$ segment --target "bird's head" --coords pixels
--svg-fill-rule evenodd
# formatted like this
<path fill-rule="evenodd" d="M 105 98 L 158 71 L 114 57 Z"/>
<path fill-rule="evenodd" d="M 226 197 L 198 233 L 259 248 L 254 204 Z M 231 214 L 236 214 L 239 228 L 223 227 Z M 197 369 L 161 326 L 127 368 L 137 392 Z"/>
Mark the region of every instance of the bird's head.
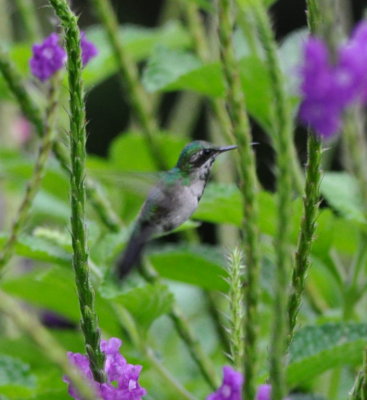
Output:
<path fill-rule="evenodd" d="M 181 171 L 189 173 L 202 169 L 209 170 L 212 164 L 218 155 L 222 153 L 236 148 L 236 145 L 219 147 L 207 142 L 203 141 L 193 141 L 185 146 L 180 155 L 178 161 L 176 165 Z"/>

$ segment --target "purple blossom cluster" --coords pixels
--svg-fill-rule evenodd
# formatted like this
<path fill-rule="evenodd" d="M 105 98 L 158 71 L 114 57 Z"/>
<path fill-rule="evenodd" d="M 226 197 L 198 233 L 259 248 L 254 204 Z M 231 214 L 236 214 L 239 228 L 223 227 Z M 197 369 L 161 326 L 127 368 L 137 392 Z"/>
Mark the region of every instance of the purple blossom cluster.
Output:
<path fill-rule="evenodd" d="M 303 64 L 301 68 L 301 93 L 303 97 L 299 112 L 300 119 L 315 130 L 322 138 L 327 139 L 331 137 L 339 131 L 341 126 L 342 115 L 346 108 L 353 104 L 367 102 L 367 21 L 358 24 L 349 40 L 338 48 L 335 63 L 331 63 L 327 47 L 321 39 L 310 37 L 305 45 Z"/>
<path fill-rule="evenodd" d="M 34 44 L 32 48 L 32 57 L 30 60 L 31 73 L 42 82 L 46 81 L 58 71 L 64 67 L 67 57 L 66 51 L 61 46 L 59 36 L 55 33 L 51 33 L 41 44 Z M 94 56 L 98 55 L 98 51 L 94 44 L 86 39 L 84 32 L 81 32 L 81 39 L 82 61 L 84 67 Z"/>
<path fill-rule="evenodd" d="M 106 354 L 105 367 L 105 371 L 107 379 L 107 383 L 99 383 L 94 381 L 88 358 L 83 354 L 68 352 L 69 361 L 77 367 L 86 377 L 90 381 L 96 392 L 102 400 L 140 400 L 146 394 L 146 390 L 139 385 L 138 381 L 142 366 L 129 364 L 119 352 L 121 344 L 121 340 L 117 338 L 101 341 L 101 350 Z M 72 385 L 69 378 L 65 375 L 64 381 L 69 384 L 69 394 L 76 400 L 82 400 L 77 391 Z"/>
<path fill-rule="evenodd" d="M 207 396 L 206 400 L 242 400 L 242 386 L 244 382 L 244 379 L 241 373 L 236 371 L 230 366 L 223 366 L 223 378 L 222 385 L 213 393 Z M 263 384 L 258 387 L 256 396 L 256 400 L 271 400 L 271 386 L 267 384 Z"/>

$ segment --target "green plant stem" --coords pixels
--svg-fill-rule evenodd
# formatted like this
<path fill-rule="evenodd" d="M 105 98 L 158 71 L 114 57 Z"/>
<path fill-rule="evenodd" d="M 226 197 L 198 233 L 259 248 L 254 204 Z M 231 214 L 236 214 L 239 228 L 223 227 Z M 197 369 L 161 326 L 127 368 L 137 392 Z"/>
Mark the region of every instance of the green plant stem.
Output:
<path fill-rule="evenodd" d="M 283 400 L 286 391 L 285 376 L 285 356 L 288 332 L 287 299 L 288 281 L 291 268 L 291 257 L 289 248 L 292 213 L 292 169 L 295 163 L 295 158 L 292 133 L 292 116 L 289 104 L 285 94 L 284 83 L 278 60 L 276 45 L 270 23 L 263 2 L 252 1 L 252 7 L 261 42 L 265 52 L 265 60 L 268 68 L 275 107 L 275 114 L 274 118 L 276 135 L 275 142 L 277 157 L 277 199 L 278 217 L 275 241 L 276 261 L 276 269 L 274 303 L 274 317 L 270 353 L 270 379 L 272 386 L 272 400 Z M 297 181 L 297 187 L 301 184 Z"/>
<path fill-rule="evenodd" d="M 243 292 L 242 288 L 243 282 L 242 283 L 243 266 L 241 265 L 242 259 L 242 252 L 238 249 L 236 247 L 230 255 L 229 262 L 229 278 L 228 276 L 229 290 L 228 299 L 230 311 L 229 327 L 230 349 L 231 358 L 235 367 L 238 371 L 242 371 L 244 345 L 243 336 Z"/>
<path fill-rule="evenodd" d="M 7 55 L 0 49 L 0 70 L 12 93 L 16 98 L 23 113 L 33 125 L 37 133 L 40 137 L 44 136 L 45 126 L 44 128 L 42 111 L 33 100 L 26 90 L 22 77 L 17 71 L 15 66 L 10 61 Z M 103 223 L 112 231 L 117 232 L 120 230 L 121 224 L 120 220 L 113 210 L 106 198 L 102 196 L 101 192 L 97 189 L 97 185 L 88 176 L 86 179 L 86 187 L 89 199 Z M 60 141 L 54 141 L 53 146 L 53 151 L 61 166 L 66 173 L 70 176 L 70 164 L 68 152 Z"/>
<path fill-rule="evenodd" d="M 190 326 L 178 306 L 174 305 L 168 315 L 171 320 L 172 321 L 177 332 L 185 344 L 193 359 L 196 363 L 203 376 L 207 382 L 213 389 L 217 389 L 218 383 L 212 363 L 206 355 L 199 342 L 192 331 Z M 156 283 L 160 283 L 160 278 L 153 268 L 149 265 L 147 261 L 143 260 L 141 267 L 139 271 L 142 276 L 147 282 Z"/>
<path fill-rule="evenodd" d="M 160 169 L 167 169 L 167 164 L 164 158 L 157 142 L 155 139 L 158 128 L 153 113 L 153 109 L 148 95 L 143 88 L 139 80 L 138 72 L 134 63 L 126 53 L 118 33 L 118 22 L 115 15 L 109 0 L 92 0 L 97 13 L 106 32 L 118 66 L 120 71 L 121 84 L 128 90 L 128 99 L 130 100 L 132 109 L 141 127 L 149 150 L 156 165 Z"/>
<path fill-rule="evenodd" d="M 362 369 L 358 374 L 349 397 L 349 400 L 367 400 L 367 348 L 365 348 L 364 352 Z"/>
<path fill-rule="evenodd" d="M 249 0 L 253 10 L 255 22 L 259 33 L 259 39 L 265 54 L 265 63 L 268 70 L 271 86 L 274 108 L 273 106 L 272 115 L 275 149 L 277 153 L 277 157 L 287 159 L 288 165 L 287 169 L 289 172 L 285 175 L 290 175 L 293 185 L 292 190 L 299 194 L 303 193 L 304 185 L 304 177 L 298 159 L 293 137 L 293 118 L 291 106 L 289 98 L 287 98 L 283 75 L 280 66 L 278 55 L 277 46 L 266 9 L 263 2 L 255 0 Z"/>
<path fill-rule="evenodd" d="M 255 379 L 257 372 L 257 357 L 258 351 L 257 347 L 258 325 L 259 320 L 258 313 L 260 259 L 258 246 L 259 236 L 257 225 L 258 216 L 256 166 L 253 151 L 251 145 L 252 140 L 249 121 L 245 109 L 245 99 L 242 91 L 238 68 L 234 53 L 232 41 L 233 25 L 231 0 L 218 0 L 218 9 L 219 28 L 218 29 L 222 67 L 226 84 L 226 96 L 232 127 L 238 146 L 240 161 L 241 183 L 241 190 L 243 199 L 244 221 L 242 228 L 244 235 L 244 243 L 246 259 L 246 277 L 247 285 L 245 293 L 245 350 L 244 371 L 246 378 L 243 394 L 244 398 L 251 399 L 255 397 Z"/>
<path fill-rule="evenodd" d="M 25 193 L 18 210 L 14 221 L 12 225 L 9 237 L 4 246 L 0 255 L 0 271 L 2 272 L 4 268 L 12 256 L 18 236 L 28 217 L 32 203 L 40 187 L 41 182 L 44 175 L 47 162 L 52 146 L 58 105 L 60 82 L 57 76 L 50 83 L 50 88 L 48 98 L 48 105 L 45 118 L 44 127 L 44 135 L 41 139 L 41 143 L 35 163 L 32 176 L 27 185 Z"/>
<path fill-rule="evenodd" d="M 71 228 L 73 252 L 73 264 L 81 314 L 81 325 L 85 341 L 86 349 L 90 362 L 91 369 L 95 380 L 99 382 L 105 382 L 104 365 L 105 357 L 100 348 L 100 330 L 94 304 L 94 292 L 90 281 L 88 261 L 87 236 L 85 224 L 85 187 L 84 183 L 86 151 L 85 147 L 86 141 L 85 114 L 84 94 L 82 78 L 82 66 L 80 42 L 80 33 L 76 17 L 70 9 L 67 0 L 49 0 L 61 23 L 65 36 L 65 44 L 68 57 L 67 66 L 70 97 L 69 105 L 70 109 L 70 148 L 71 170 L 70 180 L 71 194 Z"/>
<path fill-rule="evenodd" d="M 22 308 L 18 303 L 4 292 L 0 290 L 0 310 L 8 316 L 20 329 L 24 331 L 41 350 L 45 356 L 61 368 L 61 369 L 71 380 L 74 385 L 85 400 L 95 400 L 99 398 L 97 396 L 93 391 L 89 384 L 85 380 L 80 373 L 74 366 L 70 364 L 66 356 L 66 352 L 59 344 L 40 323 L 36 318 L 32 317 L 30 313 Z"/>
<path fill-rule="evenodd" d="M 41 34 L 40 29 L 40 25 L 37 20 L 37 16 L 35 10 L 35 6 L 34 2 L 27 0 L 15 0 L 16 5 L 21 18 L 24 29 L 24 36 L 29 43 L 34 43 L 40 38 Z"/>
<path fill-rule="evenodd" d="M 308 159 L 306 169 L 306 173 L 305 192 L 303 200 L 303 213 L 297 247 L 295 257 L 294 267 L 292 273 L 292 290 L 289 299 L 288 305 L 289 327 L 289 341 L 291 341 L 296 324 L 305 284 L 306 275 L 311 263 L 310 258 L 311 246 L 313 241 L 316 228 L 316 222 L 318 214 L 319 198 L 319 189 L 321 177 L 320 166 L 321 162 L 322 146 L 320 141 L 313 132 L 309 131 L 308 135 Z"/>
<path fill-rule="evenodd" d="M 211 61 L 209 46 L 207 40 L 207 36 L 204 30 L 202 22 L 199 15 L 198 8 L 195 2 L 183 0 L 181 2 L 181 6 L 185 16 L 192 39 L 193 44 L 196 54 L 198 55 L 202 62 L 206 63 Z M 222 100 L 210 98 L 210 104 L 223 135 L 229 143 L 234 143 L 235 139 L 232 131 L 231 122 L 225 107 L 225 102 Z"/>
<path fill-rule="evenodd" d="M 292 339 L 296 324 L 303 293 L 304 293 L 305 281 L 306 275 L 311 263 L 310 258 L 311 246 L 313 241 L 316 228 L 316 222 L 318 214 L 319 198 L 319 189 L 321 177 L 320 165 L 321 167 L 322 146 L 321 142 L 310 129 L 308 132 L 308 158 L 306 168 L 306 172 L 305 191 L 303 199 L 303 214 L 301 224 L 301 229 L 299 234 L 294 266 L 292 273 L 292 289 L 288 303 L 289 329 L 289 343 Z M 307 0 L 307 14 L 308 26 L 311 34 L 315 34 L 320 31 L 321 23 L 321 15 L 319 11 L 318 5 L 315 0 Z"/>

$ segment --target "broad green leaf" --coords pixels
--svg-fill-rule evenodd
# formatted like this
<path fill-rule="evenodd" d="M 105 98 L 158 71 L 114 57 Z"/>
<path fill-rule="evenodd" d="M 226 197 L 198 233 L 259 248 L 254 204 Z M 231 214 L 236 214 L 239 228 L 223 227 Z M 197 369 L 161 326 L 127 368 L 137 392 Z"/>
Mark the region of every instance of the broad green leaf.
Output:
<path fill-rule="evenodd" d="M 163 47 L 158 47 L 155 51 L 150 59 L 149 58 L 148 64 L 143 76 L 143 83 L 146 89 L 151 92 L 154 92 L 166 86 L 184 74 L 199 68 L 202 65 L 198 58 L 191 53 L 177 50 L 169 50 Z"/>
<path fill-rule="evenodd" d="M 335 215 L 330 209 L 322 209 L 317 219 L 317 240 L 314 241 L 313 248 L 313 253 L 317 254 L 320 258 L 328 253 L 331 248 L 336 250 L 342 254 L 352 255 L 356 252 L 360 235 L 360 232 L 357 225 L 350 222 L 340 216 Z"/>
<path fill-rule="evenodd" d="M 210 183 L 207 186 L 197 209 L 193 216 L 193 218 L 209 222 L 218 223 L 228 223 L 240 226 L 243 214 L 242 209 L 242 203 L 240 191 L 235 185 L 227 184 Z"/>
<path fill-rule="evenodd" d="M 67 252 L 59 247 L 42 238 L 28 235 L 20 235 L 17 241 L 15 248 L 15 252 L 17 255 L 39 261 L 48 262 L 54 263 L 62 265 L 71 265 L 71 255 Z M 8 237 L 8 234 L 0 233 L 0 246 L 3 246 Z"/>
<path fill-rule="evenodd" d="M 207 187 L 196 211 L 192 218 L 214 223 L 226 223 L 233 224 L 239 227 L 242 225 L 243 213 L 243 208 L 240 190 L 234 184 L 226 184 L 210 183 Z M 263 191 L 259 193 L 259 224 L 260 232 L 271 236 L 275 236 L 277 215 L 276 196 L 270 193 Z M 293 225 L 292 228 L 292 240 L 296 242 L 302 210 L 301 199 L 294 199 L 292 206 Z"/>
<path fill-rule="evenodd" d="M 31 213 L 35 214 L 39 217 L 43 217 L 49 220 L 52 217 L 62 222 L 66 223 L 69 221 L 71 212 L 70 211 L 70 205 L 66 202 L 49 193 L 44 190 L 39 190 L 32 204 Z"/>
<path fill-rule="evenodd" d="M 210 290 L 227 291 L 228 285 L 224 279 L 227 275 L 226 270 L 222 267 L 225 263 L 223 255 L 217 249 L 207 246 L 184 246 L 168 246 L 148 255 L 151 262 L 161 276 L 170 279 L 191 284 Z"/>
<path fill-rule="evenodd" d="M 141 135 L 131 132 L 125 133 L 114 140 L 111 146 L 109 156 L 111 163 L 116 169 L 124 171 L 151 171 L 156 169 L 150 153 L 148 150 L 146 142 Z M 165 133 L 157 133 L 155 137 L 165 159 L 169 167 L 173 167 L 176 163 L 179 155 L 186 142 L 184 139 Z"/>
<path fill-rule="evenodd" d="M 24 188 L 25 182 L 29 180 L 33 173 L 35 157 L 25 157 L 19 152 L 8 150 L 2 150 L 0 153 L 0 169 L 1 173 L 0 178 L 2 178 L 14 187 L 18 187 L 24 192 Z M 50 160 L 48 164 L 43 178 L 41 187 L 51 195 L 64 201 L 68 201 L 68 197 L 69 185 L 67 176 L 55 162 Z"/>
<path fill-rule="evenodd" d="M 158 45 L 173 49 L 178 48 L 184 48 L 190 45 L 190 37 L 182 25 L 177 21 L 171 21 L 160 27 L 156 28 L 149 28 L 140 26 L 128 25 L 121 26 L 118 33 L 122 44 L 127 53 L 136 61 L 140 61 L 150 55 L 153 49 Z M 95 44 L 98 49 L 99 53 L 86 67 L 83 72 L 83 77 L 87 86 L 95 85 L 113 73 L 117 70 L 117 65 L 104 29 L 99 26 L 94 26 L 86 30 L 86 37 Z"/>
<path fill-rule="evenodd" d="M 169 312 L 172 306 L 174 299 L 167 286 L 163 284 L 148 284 L 144 286 L 132 289 L 124 293 L 118 295 L 108 300 L 113 300 L 114 303 L 119 304 L 126 308 L 140 328 L 146 331 L 157 318 L 164 314 Z"/>
<path fill-rule="evenodd" d="M 56 312 L 60 314 L 74 322 L 78 322 L 80 315 L 78 300 L 73 271 L 63 268 L 59 268 L 55 267 L 47 270 L 35 270 L 21 276 L 3 281 L 0 286 L 8 293 L 27 301 L 36 306 Z M 100 296 L 96 296 L 96 308 L 100 323 L 101 328 L 112 335 L 118 335 L 119 331 L 116 319 L 113 316 L 111 308 L 107 302 L 103 300 Z"/>
<path fill-rule="evenodd" d="M 339 307 L 342 303 L 342 296 L 340 283 L 337 276 L 335 272 L 327 263 L 320 259 L 316 257 L 312 257 L 311 263 L 311 267 L 308 272 L 308 276 L 306 282 L 309 291 L 313 293 L 313 297 L 321 298 L 324 305 L 325 303 L 331 308 L 335 308 Z"/>
<path fill-rule="evenodd" d="M 364 215 L 360 193 L 355 178 L 348 174 L 343 172 L 327 172 L 322 179 L 320 188 L 321 192 L 331 206 L 333 208 L 343 217 L 348 220 L 355 222 L 359 224 L 365 225 L 367 221 Z"/>
<path fill-rule="evenodd" d="M 318 326 L 311 326 L 300 329 L 295 335 L 290 347 L 289 354 L 289 365 L 287 369 L 287 380 L 290 386 L 295 386 L 308 381 L 329 369 L 347 365 L 356 365 L 362 361 L 363 350 L 366 346 L 367 342 L 367 325 L 356 323 L 329 323 Z"/>
<path fill-rule="evenodd" d="M 14 398 L 14 396 L 20 397 L 25 395 L 31 391 L 34 388 L 36 384 L 35 376 L 31 374 L 29 365 L 24 363 L 18 359 L 7 355 L 0 354 L 0 394 L 11 396 L 8 398 Z"/>
<path fill-rule="evenodd" d="M 170 53 L 167 49 L 164 58 L 158 53 L 154 53 L 143 74 L 143 83 L 148 90 L 164 91 L 189 90 L 213 97 L 223 97 L 225 93 L 224 79 L 221 71 L 221 67 L 219 63 L 195 66 L 195 61 L 189 54 L 179 57 L 174 52 L 169 58 L 168 55 Z M 245 93 L 246 101 L 246 105 L 250 113 L 261 124 L 268 129 L 271 125 L 270 109 L 272 99 L 269 79 L 267 69 L 263 61 L 256 57 L 252 56 L 247 56 L 239 60 L 239 67 L 243 89 Z M 169 59 L 169 64 L 165 61 Z M 179 61 L 181 58 L 185 61 Z"/>

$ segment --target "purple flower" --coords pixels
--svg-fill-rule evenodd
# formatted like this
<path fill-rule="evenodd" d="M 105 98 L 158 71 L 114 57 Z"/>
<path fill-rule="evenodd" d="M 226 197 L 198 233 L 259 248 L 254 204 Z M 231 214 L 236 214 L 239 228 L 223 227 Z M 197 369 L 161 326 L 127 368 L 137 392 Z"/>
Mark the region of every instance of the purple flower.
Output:
<path fill-rule="evenodd" d="M 304 64 L 301 70 L 302 79 L 301 90 L 304 99 L 300 107 L 299 114 L 300 119 L 306 124 L 310 125 L 314 130 L 324 138 L 328 138 L 339 130 L 341 123 L 341 116 L 343 108 L 343 103 L 340 99 L 337 92 L 336 76 L 328 59 L 328 52 L 326 46 L 320 39 L 315 38 L 311 38 L 305 43 L 304 54 Z"/>
<path fill-rule="evenodd" d="M 206 400 L 242 400 L 242 388 L 244 381 L 242 374 L 236 371 L 230 366 L 223 366 L 223 378 L 222 385 L 218 389 L 218 390 L 208 396 L 207 396 Z M 258 387 L 256 395 L 256 400 L 271 400 L 271 385 L 267 384 L 263 384 Z M 291 400 L 287 398 L 283 400 Z"/>
<path fill-rule="evenodd" d="M 83 67 L 84 66 L 94 57 L 98 54 L 98 50 L 94 44 L 86 39 L 85 34 L 83 31 L 81 34 L 81 40 L 82 58 Z"/>
<path fill-rule="evenodd" d="M 30 66 L 32 74 L 36 77 L 43 82 L 48 79 L 64 66 L 67 58 L 65 50 L 59 45 L 59 39 L 57 33 L 52 33 L 40 44 L 36 44 L 32 46 L 33 55 L 30 61 Z"/>
<path fill-rule="evenodd" d="M 217 391 L 209 395 L 206 400 L 242 400 L 242 394 L 241 396 L 243 382 L 244 380 L 242 374 L 236 371 L 230 366 L 223 366 L 223 380 L 222 384 Z"/>
<path fill-rule="evenodd" d="M 257 391 L 256 400 L 271 400 L 271 385 L 267 384 L 264 384 L 259 386 Z"/>
<path fill-rule="evenodd" d="M 330 63 L 326 46 L 322 40 L 311 37 L 306 43 L 304 51 L 304 59 L 301 71 L 302 80 L 301 91 L 303 98 L 300 108 L 299 114 L 301 121 L 310 126 L 323 138 L 328 138 L 334 135 L 340 128 L 342 115 L 346 108 L 356 102 L 367 103 L 367 74 L 366 70 L 367 60 L 367 22 L 361 22 L 354 31 L 349 41 L 338 48 L 335 66 Z"/>
<path fill-rule="evenodd" d="M 68 353 L 69 361 L 75 365 L 86 377 L 91 383 L 95 390 L 103 400 L 140 400 L 146 394 L 146 390 L 139 385 L 138 380 L 142 367 L 139 365 L 128 364 L 124 357 L 118 352 L 121 345 L 121 340 L 117 338 L 111 338 L 109 341 L 101 340 L 101 350 L 106 354 L 105 370 L 107 382 L 101 384 L 94 381 L 87 356 L 76 353 Z M 66 375 L 63 380 L 69 384 L 68 393 L 76 400 L 82 400 L 78 393 L 73 387 L 69 378 Z"/>

